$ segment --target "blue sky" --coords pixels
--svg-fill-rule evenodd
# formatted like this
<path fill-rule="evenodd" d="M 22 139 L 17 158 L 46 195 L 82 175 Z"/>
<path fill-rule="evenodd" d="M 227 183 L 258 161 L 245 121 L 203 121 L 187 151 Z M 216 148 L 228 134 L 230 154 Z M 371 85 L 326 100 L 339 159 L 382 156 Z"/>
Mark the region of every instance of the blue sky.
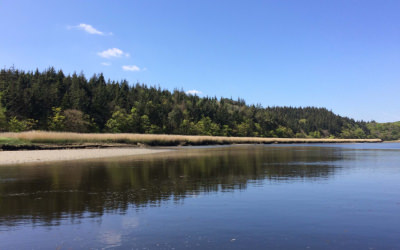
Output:
<path fill-rule="evenodd" d="M 8 68 L 13 65 L 17 68 L 26 70 L 45 69 L 51 66 L 63 70 L 66 74 L 83 71 L 87 78 L 102 71 L 107 79 L 117 80 L 126 79 L 131 83 L 139 82 L 173 90 L 174 88 L 200 91 L 200 96 L 243 98 L 250 104 L 261 104 L 265 106 L 312 106 L 325 107 L 338 114 L 358 119 L 386 122 L 400 121 L 400 1 L 337 0 L 333 1 L 318 0 L 256 1 L 173 1 L 71 1 L 36 1 L 0 0 L 0 66 Z"/>

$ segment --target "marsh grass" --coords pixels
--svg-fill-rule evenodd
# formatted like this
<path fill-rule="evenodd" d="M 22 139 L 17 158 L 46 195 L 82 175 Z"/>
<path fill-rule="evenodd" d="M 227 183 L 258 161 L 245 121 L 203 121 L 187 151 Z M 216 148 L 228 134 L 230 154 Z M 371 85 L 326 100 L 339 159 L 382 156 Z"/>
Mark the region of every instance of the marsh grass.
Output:
<path fill-rule="evenodd" d="M 138 144 L 143 144 L 151 146 L 165 146 L 188 145 L 204 145 L 227 144 L 259 144 L 282 143 L 340 143 L 363 142 L 381 142 L 381 139 L 323 139 L 289 138 L 271 138 L 249 137 L 234 137 L 212 136 L 169 135 L 163 134 L 127 134 L 123 133 L 117 134 L 105 134 L 59 132 L 29 131 L 30 132 L 12 133 L 0 133 L 0 138 L 3 138 L 3 141 L 17 141 L 34 143 L 53 144 L 68 144 L 91 143 L 109 143 Z"/>
<path fill-rule="evenodd" d="M 28 141 L 21 139 L 13 137 L 0 137 L 0 145 L 24 145 L 29 144 L 29 141 Z"/>

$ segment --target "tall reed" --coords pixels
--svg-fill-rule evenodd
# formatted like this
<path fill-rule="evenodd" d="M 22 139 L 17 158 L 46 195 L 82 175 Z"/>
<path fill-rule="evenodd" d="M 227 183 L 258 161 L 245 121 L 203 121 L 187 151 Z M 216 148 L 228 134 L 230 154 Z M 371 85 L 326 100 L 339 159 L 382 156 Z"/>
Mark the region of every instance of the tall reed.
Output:
<path fill-rule="evenodd" d="M 173 135 L 159 134 L 132 134 L 122 133 L 118 134 L 102 133 L 95 134 L 91 133 L 52 132 L 38 131 L 28 131 L 30 132 L 12 133 L 0 133 L 0 137 L 17 138 L 15 139 L 25 140 L 34 143 L 63 144 L 76 143 L 118 143 L 156 145 L 199 145 L 222 144 L 259 144 L 282 143 L 342 143 L 381 142 L 381 139 L 320 139 L 298 138 L 271 138 L 249 137 L 234 137 L 212 136 Z"/>

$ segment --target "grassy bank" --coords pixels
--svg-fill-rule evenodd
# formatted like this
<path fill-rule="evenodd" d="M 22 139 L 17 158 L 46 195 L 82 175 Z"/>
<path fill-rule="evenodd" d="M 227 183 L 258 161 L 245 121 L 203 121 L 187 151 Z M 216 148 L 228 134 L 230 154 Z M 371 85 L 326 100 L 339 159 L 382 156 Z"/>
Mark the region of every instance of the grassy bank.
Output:
<path fill-rule="evenodd" d="M 0 136 L 0 145 L 26 145 L 31 143 L 29 142 L 28 142 L 24 140 L 20 139 L 16 137 L 6 137 Z"/>
<path fill-rule="evenodd" d="M 381 142 L 381 139 L 319 139 L 297 138 L 270 138 L 248 137 L 233 137 L 211 136 L 199 136 L 177 135 L 142 134 L 88 134 L 78 133 L 56 132 L 32 131 L 27 132 L 15 133 L 0 133 L 0 145 L 2 142 L 15 143 L 17 144 L 22 142 L 26 145 L 45 144 L 59 145 L 68 144 L 83 144 L 87 143 L 100 144 L 128 144 L 133 145 L 142 144 L 152 146 L 165 146 L 188 145 L 207 145 L 230 144 L 260 144 L 283 143 L 346 143 Z"/>

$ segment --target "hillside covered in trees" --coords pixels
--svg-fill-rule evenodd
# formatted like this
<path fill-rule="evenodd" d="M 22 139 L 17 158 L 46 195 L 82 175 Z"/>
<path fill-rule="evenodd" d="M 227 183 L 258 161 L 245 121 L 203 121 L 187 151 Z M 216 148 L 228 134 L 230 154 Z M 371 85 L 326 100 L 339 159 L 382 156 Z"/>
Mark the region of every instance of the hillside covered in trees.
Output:
<path fill-rule="evenodd" d="M 226 98 L 202 97 L 187 94 L 182 90 L 171 91 L 142 84 L 131 85 L 125 80 L 119 82 L 108 80 L 101 74 L 95 75 L 88 79 L 82 74 L 65 75 L 61 70 L 57 71 L 52 67 L 44 71 L 25 72 L 12 68 L 0 70 L 0 131 L 48 130 L 59 131 L 88 132 L 137 133 L 238 136 L 272 137 L 351 138 L 373 138 L 396 139 L 400 138 L 400 124 L 388 124 L 369 123 L 339 116 L 324 108 L 308 107 L 263 107 L 259 105 L 247 105 L 243 99 L 234 100 Z"/>

